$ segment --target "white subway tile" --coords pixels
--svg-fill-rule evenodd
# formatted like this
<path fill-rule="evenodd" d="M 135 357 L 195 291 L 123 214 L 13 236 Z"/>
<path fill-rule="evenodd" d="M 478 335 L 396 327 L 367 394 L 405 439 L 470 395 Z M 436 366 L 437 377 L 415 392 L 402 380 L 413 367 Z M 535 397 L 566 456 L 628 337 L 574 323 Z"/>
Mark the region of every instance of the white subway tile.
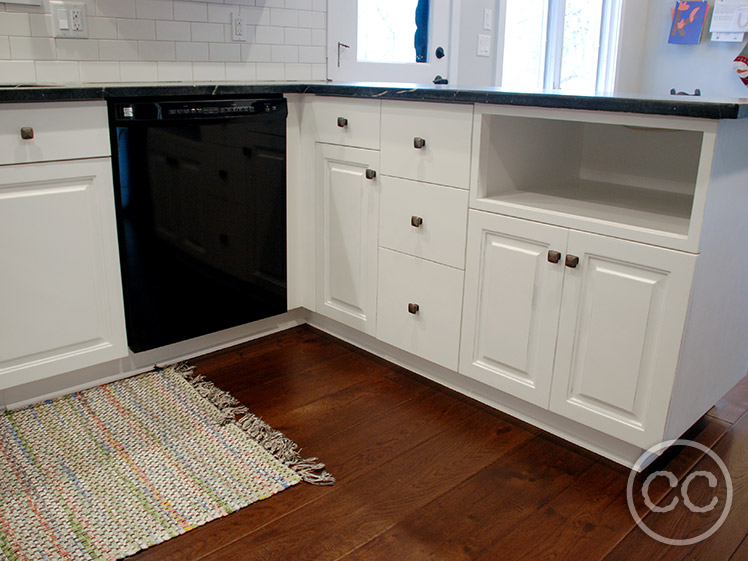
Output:
<path fill-rule="evenodd" d="M 178 42 L 176 45 L 176 59 L 179 61 L 197 62 L 202 61 L 209 61 L 209 45 L 206 43 Z"/>
<path fill-rule="evenodd" d="M 300 11 L 295 10 L 278 9 L 274 8 L 270 10 L 271 16 L 271 23 L 273 26 L 290 27 L 295 27 L 299 26 L 299 17 Z M 309 27 L 311 26 L 304 25 L 304 27 Z"/>
<path fill-rule="evenodd" d="M 99 46 L 98 41 L 91 41 L 79 39 L 71 39 L 59 38 L 55 40 L 56 42 L 57 58 L 61 60 L 86 61 L 99 60 Z"/>
<path fill-rule="evenodd" d="M 226 79 L 225 64 L 218 62 L 212 62 L 208 63 L 200 62 L 193 63 L 193 79 L 196 81 L 225 81 Z"/>
<path fill-rule="evenodd" d="M 292 81 L 300 81 L 311 80 L 312 72 L 312 65 L 310 64 L 289 63 L 285 65 L 285 79 Z"/>
<path fill-rule="evenodd" d="M 270 8 L 283 8 L 285 5 L 285 0 L 256 0 L 255 2 L 256 6 Z"/>
<path fill-rule="evenodd" d="M 285 39 L 284 28 L 280 27 L 257 26 L 255 32 L 255 42 L 262 44 L 285 44 Z"/>
<path fill-rule="evenodd" d="M 101 16 L 128 18 L 136 18 L 136 4 L 131 0 L 96 0 L 96 15 Z M 88 15 L 92 15 L 90 11 L 87 11 Z"/>
<path fill-rule="evenodd" d="M 214 23 L 191 23 L 191 37 L 192 41 L 201 42 L 222 42 L 224 38 L 224 27 L 222 24 Z"/>
<path fill-rule="evenodd" d="M 289 9 L 300 10 L 312 10 L 312 0 L 285 0 L 285 8 Z M 288 66 L 287 69 L 288 72 Z"/>
<path fill-rule="evenodd" d="M 284 64 L 278 63 L 258 63 L 256 71 L 258 80 L 284 80 L 285 76 Z"/>
<path fill-rule="evenodd" d="M 242 57 L 242 61 L 249 62 L 269 62 L 272 60 L 271 45 L 249 44 L 241 44 Z"/>
<path fill-rule="evenodd" d="M 39 5 L 39 6 L 19 4 L 17 5 L 8 3 L 4 3 L 5 11 L 9 12 L 13 12 L 34 13 L 41 14 L 45 12 L 44 5 Z M 86 0 L 87 2 L 91 0 Z"/>
<path fill-rule="evenodd" d="M 327 68 L 326 64 L 312 64 L 312 74 L 311 79 L 316 81 L 317 80 L 326 80 L 327 76 Z"/>
<path fill-rule="evenodd" d="M 141 19 L 168 20 L 173 18 L 173 4 L 172 0 L 136 0 L 136 13 L 138 18 Z"/>
<path fill-rule="evenodd" d="M 314 47 L 299 47 L 299 62 L 312 63 L 324 63 L 326 59 L 326 47 L 316 46 Z"/>
<path fill-rule="evenodd" d="M 80 82 L 79 63 L 70 61 L 35 61 L 37 80 L 41 83 L 51 82 L 52 83 L 71 83 Z"/>
<path fill-rule="evenodd" d="M 92 17 L 88 19 L 89 36 L 93 39 L 117 39 L 117 20 L 114 18 Z"/>
<path fill-rule="evenodd" d="M 51 14 L 29 14 L 31 31 L 31 35 L 39 37 L 51 37 L 53 34 Z"/>
<path fill-rule="evenodd" d="M 174 13 L 174 20 L 189 21 L 203 22 L 207 21 L 207 4 L 203 2 L 188 2 L 175 0 L 173 5 Z"/>
<path fill-rule="evenodd" d="M 163 41 L 139 41 L 138 45 L 139 59 L 143 61 L 173 61 L 176 59 L 175 52 L 175 45 L 173 42 Z"/>
<path fill-rule="evenodd" d="M 0 75 L 3 81 L 9 83 L 37 83 L 35 63 L 32 61 L 14 61 L 0 60 Z"/>
<path fill-rule="evenodd" d="M 0 59 L 11 59 L 10 43 L 8 37 L 0 37 Z"/>
<path fill-rule="evenodd" d="M 121 80 L 124 82 L 154 82 L 158 80 L 158 76 L 157 63 L 153 62 L 119 62 Z"/>
<path fill-rule="evenodd" d="M 326 29 L 326 12 L 306 11 L 299 11 L 298 14 L 300 25 L 302 27 L 320 29 Z"/>
<path fill-rule="evenodd" d="M 225 4 L 229 5 L 246 6 L 254 6 L 255 4 L 255 0 L 225 0 Z"/>
<path fill-rule="evenodd" d="M 265 8 L 258 7 L 241 9 L 245 17 L 245 22 L 249 25 L 270 25 L 271 21 L 270 10 Z"/>
<path fill-rule="evenodd" d="M 232 81 L 256 81 L 256 63 L 230 63 L 230 62 L 226 64 L 226 79 Z"/>
<path fill-rule="evenodd" d="M 327 0 L 313 0 L 312 9 L 315 11 L 321 11 L 326 12 L 327 10 Z"/>
<path fill-rule="evenodd" d="M 161 81 L 177 82 L 192 81 L 192 63 L 186 62 L 157 62 L 158 76 L 158 80 Z"/>
<path fill-rule="evenodd" d="M 28 13 L 20 13 L 0 12 L 0 35 L 13 36 L 32 36 L 30 21 L 30 17 Z"/>
<path fill-rule="evenodd" d="M 12 59 L 31 60 L 57 60 L 57 55 L 54 39 L 48 38 L 16 37 L 9 37 Z"/>
<path fill-rule="evenodd" d="M 118 62 L 81 62 L 79 66 L 81 82 L 94 83 L 120 82 L 120 67 Z"/>
<path fill-rule="evenodd" d="M 312 30 L 303 28 L 284 28 L 285 44 L 292 45 L 312 45 Z"/>
<path fill-rule="evenodd" d="M 272 59 L 271 57 L 272 62 L 299 62 L 299 50 L 297 46 L 274 45 L 271 47 Z"/>
<path fill-rule="evenodd" d="M 155 22 L 151 20 L 121 19 L 117 19 L 117 30 L 119 39 L 146 40 L 155 40 L 156 36 L 155 29 Z"/>
<path fill-rule="evenodd" d="M 326 46 L 327 42 L 326 43 L 326 38 L 327 34 L 325 29 L 311 29 L 311 45 L 316 46 Z"/>
<path fill-rule="evenodd" d="M 185 22 L 161 21 L 156 21 L 156 39 L 161 40 L 186 41 L 190 41 L 191 35 L 190 24 Z"/>
<path fill-rule="evenodd" d="M 230 6 L 222 4 L 210 4 L 207 6 L 208 10 L 208 21 L 216 23 L 230 23 L 230 16 L 231 12 L 239 12 L 240 8 L 236 6 Z"/>
<path fill-rule="evenodd" d="M 210 60 L 218 62 L 237 62 L 241 61 L 241 52 L 240 45 L 236 43 L 232 44 L 226 43 L 211 43 L 209 48 Z"/>
<path fill-rule="evenodd" d="M 99 56 L 101 60 L 126 61 L 134 61 L 139 60 L 138 53 L 138 48 L 137 41 L 115 40 L 99 40 Z"/>

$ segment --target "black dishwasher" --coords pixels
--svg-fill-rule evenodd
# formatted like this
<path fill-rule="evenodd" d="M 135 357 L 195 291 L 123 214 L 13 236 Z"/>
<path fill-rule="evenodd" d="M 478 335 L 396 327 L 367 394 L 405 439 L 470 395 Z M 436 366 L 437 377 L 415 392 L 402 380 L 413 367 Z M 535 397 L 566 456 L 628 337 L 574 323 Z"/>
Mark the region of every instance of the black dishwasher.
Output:
<path fill-rule="evenodd" d="M 282 97 L 259 99 L 167 100 L 141 101 L 109 100 L 109 111 L 112 140 L 116 210 L 129 349 L 140 352 L 286 312 L 286 102 Z"/>

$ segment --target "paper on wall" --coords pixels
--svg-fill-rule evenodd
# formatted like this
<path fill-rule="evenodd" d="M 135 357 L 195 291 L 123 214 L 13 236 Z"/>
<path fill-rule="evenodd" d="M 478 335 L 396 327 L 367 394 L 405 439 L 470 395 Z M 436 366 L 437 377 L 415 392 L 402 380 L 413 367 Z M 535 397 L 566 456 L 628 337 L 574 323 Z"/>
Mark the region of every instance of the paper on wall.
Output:
<path fill-rule="evenodd" d="M 748 32 L 748 1 L 744 0 L 723 0 L 715 3 L 710 28 L 710 32 L 714 33 L 718 32 L 731 33 L 741 33 Z"/>

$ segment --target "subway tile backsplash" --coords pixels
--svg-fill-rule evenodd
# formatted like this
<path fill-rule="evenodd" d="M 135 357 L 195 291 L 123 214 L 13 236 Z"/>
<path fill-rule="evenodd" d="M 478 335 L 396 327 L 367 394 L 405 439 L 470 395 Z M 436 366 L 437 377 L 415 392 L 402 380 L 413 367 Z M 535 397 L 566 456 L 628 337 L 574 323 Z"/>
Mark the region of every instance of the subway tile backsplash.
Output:
<path fill-rule="evenodd" d="M 246 81 L 263 80 L 298 81 L 323 80 L 326 76 L 326 0 L 85 0 L 89 35 L 88 39 L 54 38 L 49 0 L 39 7 L 5 4 L 0 0 L 0 83 L 80 83 L 178 81 Z M 231 41 L 231 13 L 241 13 L 246 24 L 246 42 Z"/>

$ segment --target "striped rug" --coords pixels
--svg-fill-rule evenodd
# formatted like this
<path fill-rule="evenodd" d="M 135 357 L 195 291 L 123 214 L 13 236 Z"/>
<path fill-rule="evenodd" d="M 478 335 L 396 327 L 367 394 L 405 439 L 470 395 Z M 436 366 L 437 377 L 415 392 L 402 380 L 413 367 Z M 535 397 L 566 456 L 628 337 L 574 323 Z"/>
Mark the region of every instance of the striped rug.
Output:
<path fill-rule="evenodd" d="M 187 366 L 166 368 L 6 413 L 0 419 L 0 561 L 113 560 L 123 558 L 288 488 L 302 480 L 326 485 L 335 481 L 315 459 L 302 460 L 294 443 L 240 406 L 233 397 L 194 375 Z"/>

